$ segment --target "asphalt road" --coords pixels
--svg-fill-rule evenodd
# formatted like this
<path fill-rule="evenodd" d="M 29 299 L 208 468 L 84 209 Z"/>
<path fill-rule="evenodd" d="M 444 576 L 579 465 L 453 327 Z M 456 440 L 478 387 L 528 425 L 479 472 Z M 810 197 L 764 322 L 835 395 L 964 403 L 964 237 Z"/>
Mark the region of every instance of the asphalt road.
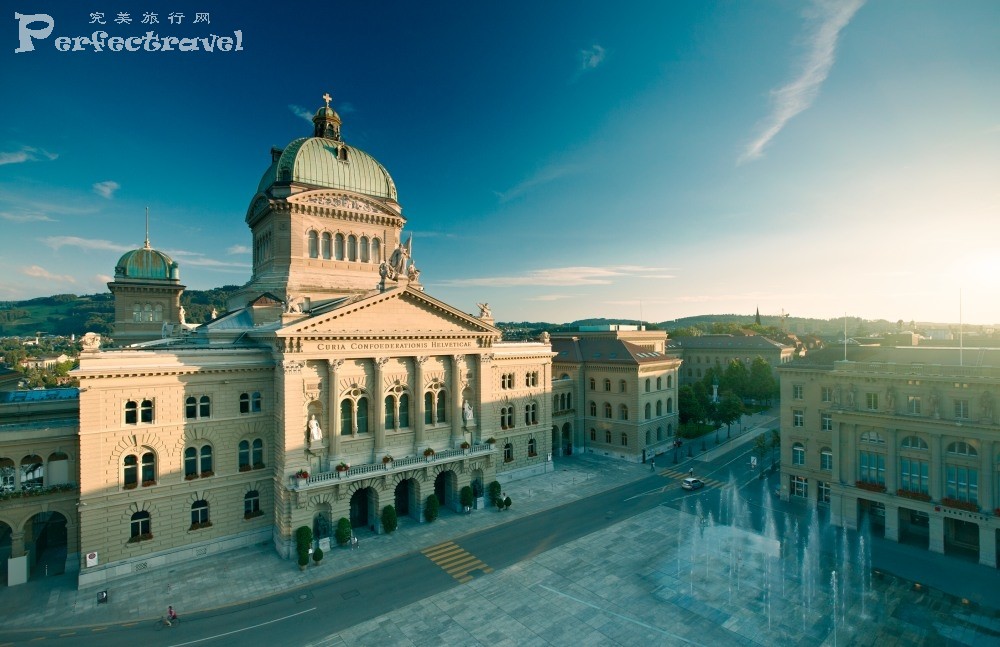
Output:
<path fill-rule="evenodd" d="M 661 475 L 661 470 L 674 468 L 666 454 L 658 471 L 641 480 L 528 517 L 453 539 L 454 546 L 435 561 L 419 551 L 364 568 L 315 586 L 306 587 L 244 605 L 213 612 L 188 614 L 178 626 L 159 629 L 147 622 L 110 626 L 99 632 L 19 632 L 18 641 L 44 639 L 45 645 L 79 645 L 99 644 L 103 647 L 143 644 L 162 645 L 206 645 L 252 640 L 254 644 L 304 644 L 324 637 L 462 584 L 445 570 L 452 563 L 483 563 L 463 576 L 482 577 L 485 569 L 502 569 L 589 534 L 605 531 L 615 524 L 659 505 L 680 506 L 688 498 L 702 498 L 704 508 L 715 509 L 721 491 L 710 486 L 690 493 L 679 488 L 679 479 Z M 727 483 L 733 471 L 741 484 L 757 481 L 748 471 L 750 444 L 726 452 L 709 463 L 693 462 L 698 476 Z M 762 488 L 750 486 L 751 491 L 763 492 Z M 689 465 L 680 464 L 685 473 Z"/>

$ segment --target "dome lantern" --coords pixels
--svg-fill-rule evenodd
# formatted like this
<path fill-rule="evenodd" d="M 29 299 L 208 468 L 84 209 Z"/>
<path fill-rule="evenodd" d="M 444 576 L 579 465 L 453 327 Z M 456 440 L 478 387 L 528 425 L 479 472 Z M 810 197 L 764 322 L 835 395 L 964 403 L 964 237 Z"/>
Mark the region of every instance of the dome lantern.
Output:
<path fill-rule="evenodd" d="M 330 106 L 332 98 L 329 93 L 325 93 L 322 98 L 324 99 L 326 105 L 318 110 L 312 120 L 314 124 L 314 137 L 320 138 L 331 139 L 335 141 L 340 141 L 341 137 L 340 132 L 341 120 L 339 116 Z"/>

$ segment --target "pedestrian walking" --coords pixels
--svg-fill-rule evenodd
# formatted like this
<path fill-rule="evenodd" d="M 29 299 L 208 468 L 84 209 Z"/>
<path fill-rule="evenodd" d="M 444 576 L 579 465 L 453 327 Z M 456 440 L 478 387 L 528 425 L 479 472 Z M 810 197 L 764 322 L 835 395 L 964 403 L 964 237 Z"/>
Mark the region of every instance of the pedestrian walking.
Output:
<path fill-rule="evenodd" d="M 650 463 L 650 471 L 655 471 L 655 458 L 651 458 Z"/>
<path fill-rule="evenodd" d="M 689 477 L 693 477 L 694 473 L 694 472 L 693 468 L 690 468 L 689 471 Z"/>
<path fill-rule="evenodd" d="M 352 535 L 351 540 L 351 544 L 352 550 L 357 549 L 359 546 L 359 541 L 357 537 Z"/>

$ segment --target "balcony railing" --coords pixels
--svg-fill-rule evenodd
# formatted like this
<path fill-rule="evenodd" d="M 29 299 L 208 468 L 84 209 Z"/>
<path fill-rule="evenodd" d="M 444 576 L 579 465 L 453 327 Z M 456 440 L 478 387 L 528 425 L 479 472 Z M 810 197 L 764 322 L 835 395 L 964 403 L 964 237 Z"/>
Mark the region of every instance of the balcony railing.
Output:
<path fill-rule="evenodd" d="M 435 452 L 431 457 L 414 456 L 396 459 L 384 464 L 381 459 L 376 463 L 372 463 L 360 465 L 352 465 L 348 470 L 340 471 L 335 470 L 312 474 L 306 479 L 298 479 L 298 488 L 339 481 L 348 481 L 373 475 L 397 472 L 416 467 L 425 466 L 429 463 L 445 463 L 456 462 L 474 456 L 488 455 L 495 451 L 495 444 L 476 444 L 467 449 L 449 449 Z"/>

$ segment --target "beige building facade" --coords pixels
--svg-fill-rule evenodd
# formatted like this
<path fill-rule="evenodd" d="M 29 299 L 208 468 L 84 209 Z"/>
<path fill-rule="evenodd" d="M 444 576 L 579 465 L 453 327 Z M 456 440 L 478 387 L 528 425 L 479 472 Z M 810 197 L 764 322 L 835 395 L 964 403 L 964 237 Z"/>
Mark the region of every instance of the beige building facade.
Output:
<path fill-rule="evenodd" d="M 724 370 L 734 360 L 742 361 L 748 370 L 756 357 L 762 357 L 776 371 L 779 366 L 786 364 L 794 359 L 795 349 L 790 346 L 774 342 L 763 337 L 754 335 L 741 336 L 725 334 L 678 338 L 671 340 L 669 349 L 671 353 L 684 361 L 684 368 L 680 375 L 682 385 L 692 384 L 701 380 L 709 368 Z"/>
<path fill-rule="evenodd" d="M 1000 397 L 1000 349 L 902 348 L 853 348 L 848 360 L 818 359 L 794 362 L 781 368 L 782 497 L 811 501 L 828 508 L 832 524 L 850 528 L 867 527 L 891 540 L 918 544 L 934 552 L 959 551 L 975 555 L 982 564 L 996 567 L 1000 516 L 1000 429 L 996 407 Z"/>
<path fill-rule="evenodd" d="M 392 179 L 379 162 L 341 139 L 339 117 L 328 105 L 316 112 L 313 135 L 271 151 L 271 160 L 245 215 L 253 241 L 253 275 L 225 311 L 200 327 L 186 324 L 179 309 L 179 267 L 148 246 L 123 256 L 111 285 L 124 335 L 110 344 L 88 334 L 75 376 L 80 379 L 78 427 L 49 443 L 70 457 L 72 492 L 66 505 L 68 566 L 78 562 L 80 586 L 139 576 L 147 570 L 269 540 L 282 556 L 293 557 L 295 529 L 310 526 L 322 548 L 328 545 L 338 519 L 347 517 L 356 533 L 381 532 L 381 514 L 386 505 L 418 521 L 432 493 L 446 509 L 460 510 L 460 489 L 471 485 L 482 507 L 485 486 L 552 470 L 552 350 L 548 341 L 505 343 L 486 303 L 472 315 L 428 295 L 421 282 Z M 3 504 L 0 518 L 13 529 L 10 552 L 29 559 L 24 517 Z M 152 289 L 161 299 L 161 318 L 147 321 L 135 289 Z M 46 447 L 0 451 L 0 456 L 43 455 Z M 161 328 L 159 338 L 132 344 L 155 324 Z"/>

